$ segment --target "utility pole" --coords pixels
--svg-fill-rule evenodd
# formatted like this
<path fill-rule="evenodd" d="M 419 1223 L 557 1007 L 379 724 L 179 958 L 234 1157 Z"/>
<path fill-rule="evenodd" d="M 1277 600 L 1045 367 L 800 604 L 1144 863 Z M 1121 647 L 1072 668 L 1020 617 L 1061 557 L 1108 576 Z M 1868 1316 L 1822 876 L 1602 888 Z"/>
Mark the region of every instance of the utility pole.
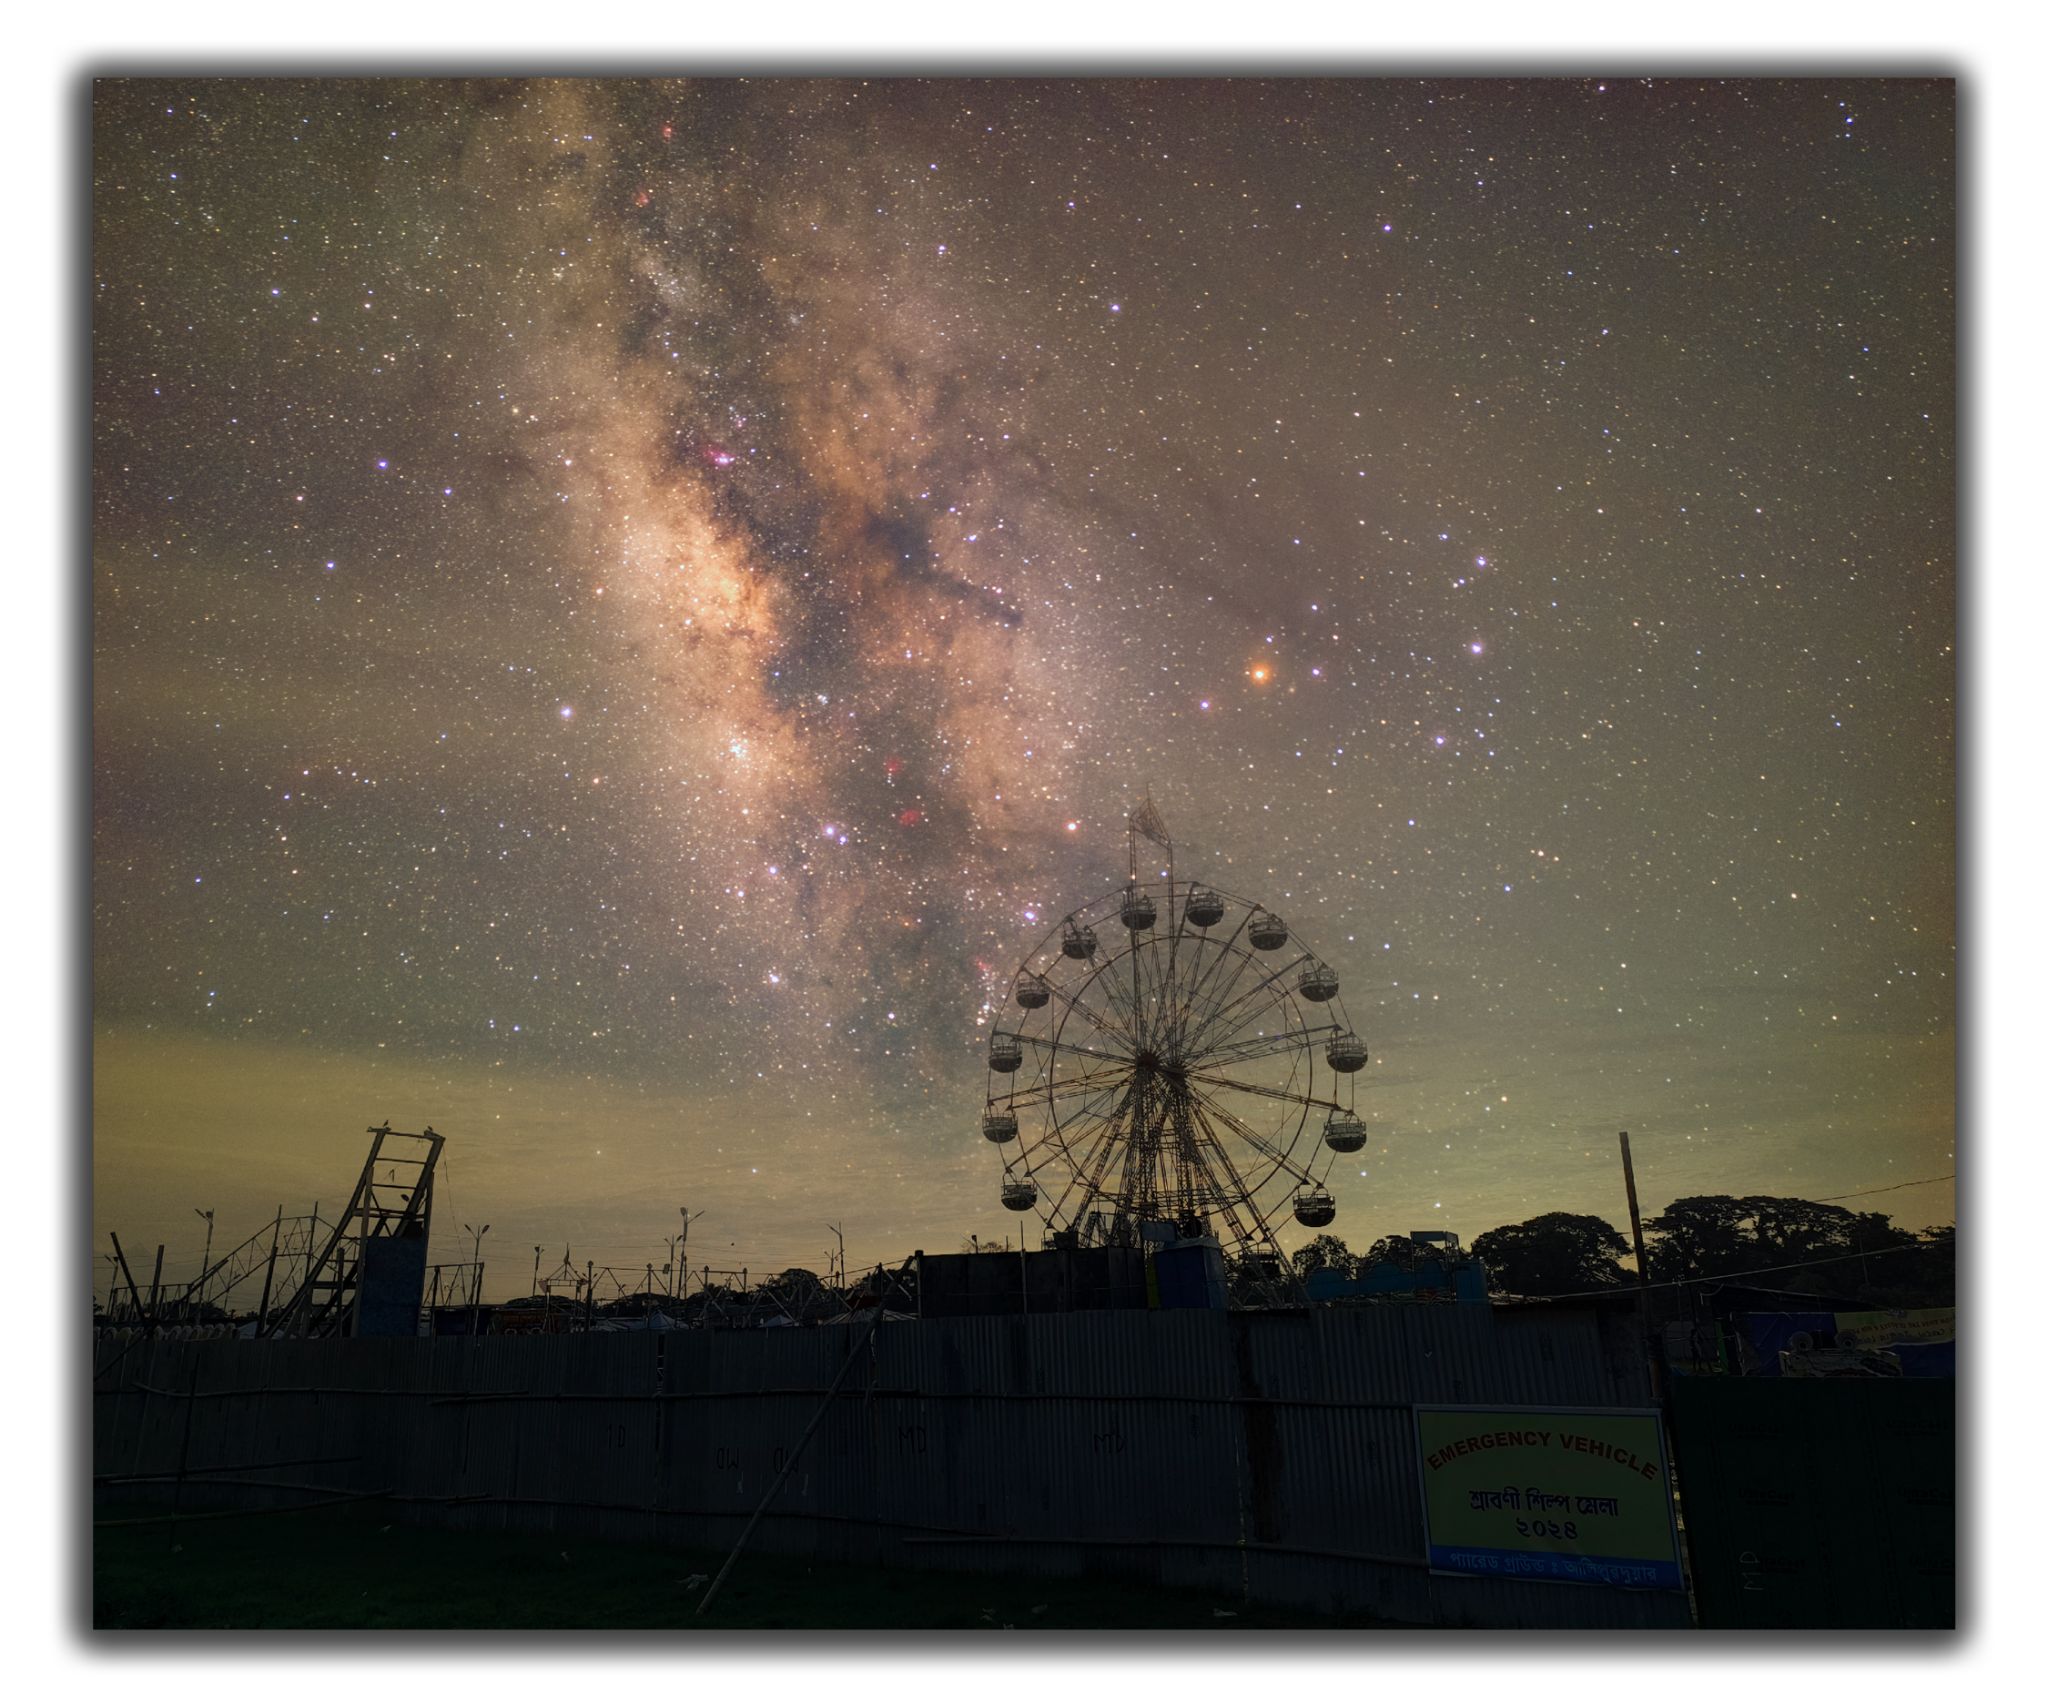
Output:
<path fill-rule="evenodd" d="M 471 1338 L 477 1335 L 480 1317 L 480 1297 L 482 1274 L 480 1251 L 481 1238 L 491 1230 L 489 1223 L 479 1228 L 464 1222 L 463 1229 L 473 1236 L 473 1248 L 471 1302 L 472 1307 Z"/>
<path fill-rule="evenodd" d="M 538 1295 L 540 1284 L 539 1272 L 543 1247 L 537 1244 L 534 1248 L 533 1293 Z"/>
<path fill-rule="evenodd" d="M 834 1232 L 838 1241 L 837 1283 L 842 1289 L 845 1284 L 845 1268 L 843 1226 L 827 1223 L 827 1229 Z"/>
<path fill-rule="evenodd" d="M 678 1208 L 683 1222 L 679 1243 L 685 1295 L 687 1294 L 687 1239 L 692 1219 L 691 1210 L 685 1205 Z M 705 1211 L 700 1211 L 695 1218 L 702 1220 Z"/>
<path fill-rule="evenodd" d="M 1628 1135 L 1624 1130 L 1618 1136 L 1631 1222 L 1633 1243 L 1638 1275 L 1641 1329 L 1653 1400 L 1661 1404 L 1663 1396 L 1661 1372 L 1651 1339 L 1650 1298 L 1646 1255 Z"/>
<path fill-rule="evenodd" d="M 201 1268 L 199 1272 L 202 1281 L 210 1265 L 210 1250 L 214 1227 L 214 1209 L 206 1209 L 193 1211 L 205 1220 L 207 1229 Z"/>
<path fill-rule="evenodd" d="M 464 1222 L 463 1230 L 471 1234 L 473 1242 L 472 1277 L 472 1337 L 475 1333 L 477 1325 L 477 1312 L 480 1306 L 480 1294 L 482 1274 L 480 1255 L 481 1238 L 492 1229 L 488 1223 L 479 1228 Z"/>
<path fill-rule="evenodd" d="M 139 1321 L 149 1319 L 142 1315 L 140 1295 L 131 1269 L 130 1269 L 116 1233 L 110 1227 L 110 1237 L 114 1253 L 120 1264 L 121 1270 L 126 1279 L 132 1306 Z M 150 1324 L 153 1332 L 153 1320 Z"/>
<path fill-rule="evenodd" d="M 274 1215 L 272 1244 L 266 1264 L 264 1281 L 257 1311 L 256 1333 L 259 1338 L 266 1334 L 269 1305 L 281 1234 L 282 1206 L 280 1202 Z"/>

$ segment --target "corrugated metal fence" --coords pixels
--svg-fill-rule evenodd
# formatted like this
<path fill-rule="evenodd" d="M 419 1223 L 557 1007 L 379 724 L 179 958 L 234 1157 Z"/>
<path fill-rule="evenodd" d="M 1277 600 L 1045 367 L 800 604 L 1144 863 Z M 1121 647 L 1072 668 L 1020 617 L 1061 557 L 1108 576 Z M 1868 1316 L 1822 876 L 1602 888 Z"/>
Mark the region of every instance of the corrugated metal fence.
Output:
<path fill-rule="evenodd" d="M 1632 1331 L 1593 1313 L 1499 1315 L 1481 1308 L 1412 1307 L 1271 1314 L 1131 1311 L 885 1323 L 863 1349 L 866 1325 L 796 1330 L 298 1342 L 145 1342 L 101 1349 L 94 1401 L 95 1474 L 104 1490 L 216 1507 L 386 1492 L 417 1520 L 458 1527 L 557 1530 L 712 1548 L 729 1547 L 853 1352 L 860 1358 L 751 1544 L 782 1553 L 953 1569 L 1124 1574 L 1233 1596 L 1424 1623 L 1514 1627 L 1669 1626 L 1687 1621 L 1683 1596 L 1564 1584 L 1433 1577 L 1425 1570 L 1412 1402 L 1633 1406 L 1649 1401 Z"/>

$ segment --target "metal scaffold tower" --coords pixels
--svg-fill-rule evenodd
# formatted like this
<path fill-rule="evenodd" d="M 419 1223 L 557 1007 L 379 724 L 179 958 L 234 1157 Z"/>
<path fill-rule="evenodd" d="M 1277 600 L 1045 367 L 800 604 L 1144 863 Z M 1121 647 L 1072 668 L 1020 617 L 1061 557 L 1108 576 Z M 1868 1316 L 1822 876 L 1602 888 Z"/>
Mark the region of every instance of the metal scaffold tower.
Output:
<path fill-rule="evenodd" d="M 222 1318 L 239 1302 L 243 1307 L 253 1301 L 259 1324 L 272 1318 L 273 1303 L 293 1295 L 302 1285 L 329 1229 L 317 1214 L 284 1217 L 281 1204 L 271 1226 L 262 1227 L 241 1243 L 213 1261 L 164 1308 L 169 1319 L 197 1321 Z"/>
<path fill-rule="evenodd" d="M 372 1143 L 352 1197 L 303 1282 L 279 1313 L 271 1333 L 304 1337 L 345 1336 L 355 1332 L 369 1247 L 381 1239 L 418 1239 L 423 1250 L 430 1228 L 435 1170 L 445 1139 L 429 1125 L 420 1133 L 397 1132 L 387 1124 L 369 1128 Z"/>

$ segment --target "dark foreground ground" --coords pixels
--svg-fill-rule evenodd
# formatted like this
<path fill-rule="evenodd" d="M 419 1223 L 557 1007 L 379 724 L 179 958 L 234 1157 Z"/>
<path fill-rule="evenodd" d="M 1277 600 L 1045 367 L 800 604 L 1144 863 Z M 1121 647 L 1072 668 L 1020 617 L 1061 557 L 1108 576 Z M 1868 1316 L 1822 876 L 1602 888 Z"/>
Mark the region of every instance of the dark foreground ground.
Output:
<path fill-rule="evenodd" d="M 93 1622 L 99 1629 L 575 1629 L 872 1629 L 1327 1628 L 1376 1626 L 1364 1616 L 1341 1618 L 1234 1602 L 1216 1595 L 1095 1578 L 1072 1579 L 841 1567 L 747 1551 L 702 1619 L 693 1610 L 725 1556 L 536 1534 L 461 1532 L 405 1527 L 394 1511 L 373 1505 L 171 1522 L 123 1520 L 160 1514 L 149 1507 L 101 1505 L 93 1532 Z"/>

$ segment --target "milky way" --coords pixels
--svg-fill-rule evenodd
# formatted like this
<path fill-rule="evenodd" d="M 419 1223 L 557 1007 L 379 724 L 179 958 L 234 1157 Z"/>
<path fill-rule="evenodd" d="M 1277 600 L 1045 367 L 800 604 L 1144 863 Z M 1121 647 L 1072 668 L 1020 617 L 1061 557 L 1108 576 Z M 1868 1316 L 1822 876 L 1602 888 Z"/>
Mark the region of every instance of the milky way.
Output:
<path fill-rule="evenodd" d="M 491 1220 L 520 1283 L 527 1244 L 571 1242 L 624 1266 L 659 1260 L 679 1202 L 715 1203 L 713 1259 L 817 1265 L 822 1220 L 850 1220 L 856 1257 L 1015 1232 L 978 1133 L 982 1039 L 1023 950 L 1121 874 L 1123 813 L 1150 788 L 1187 868 L 1270 902 L 1339 970 L 1377 1068 L 1360 1095 L 1374 1145 L 1332 1178 L 1348 1239 L 1445 1223 L 1469 1235 L 1550 1207 L 1618 1215 L 1611 1132 L 1629 1127 L 1652 1205 L 1702 1189 L 1826 1195 L 1950 1172 L 1953 1140 L 1953 94 L 1938 82 L 185 82 L 100 84 L 93 175 L 96 1215 L 129 1238 L 187 1240 L 185 1198 L 247 1221 L 346 1186 L 362 1125 L 430 1119 L 449 1134 L 455 1212 Z M 1912 1225 L 1951 1217 L 1947 1185 L 1879 1201 Z"/>

